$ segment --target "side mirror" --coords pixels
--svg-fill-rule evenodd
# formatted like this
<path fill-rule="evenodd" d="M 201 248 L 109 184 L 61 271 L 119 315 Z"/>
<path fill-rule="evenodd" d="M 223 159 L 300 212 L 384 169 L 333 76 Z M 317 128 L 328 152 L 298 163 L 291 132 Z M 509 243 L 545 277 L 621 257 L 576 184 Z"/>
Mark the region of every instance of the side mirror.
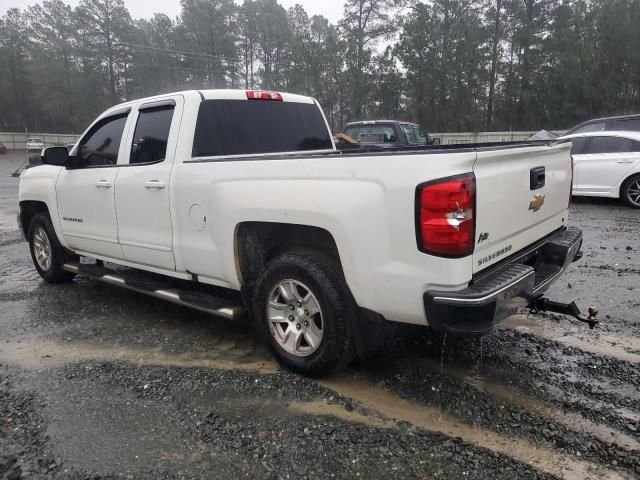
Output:
<path fill-rule="evenodd" d="M 67 166 L 70 160 L 69 153 L 67 147 L 61 146 L 56 146 L 50 147 L 44 149 L 41 156 L 43 164 L 47 165 L 60 166 Z"/>
<path fill-rule="evenodd" d="M 438 137 L 436 137 L 432 139 L 432 145 L 435 146 L 439 146 L 441 143 L 441 139 Z"/>

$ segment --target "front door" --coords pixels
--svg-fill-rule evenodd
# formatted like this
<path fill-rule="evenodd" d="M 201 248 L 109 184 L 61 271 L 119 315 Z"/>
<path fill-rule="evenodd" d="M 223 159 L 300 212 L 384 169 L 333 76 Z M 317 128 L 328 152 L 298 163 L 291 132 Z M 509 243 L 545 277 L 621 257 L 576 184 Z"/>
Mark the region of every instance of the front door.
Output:
<path fill-rule="evenodd" d="M 183 100 L 181 96 L 174 96 L 144 104 L 138 107 L 132 138 L 127 143 L 127 160 L 120 170 L 116 183 L 116 210 L 118 221 L 118 238 L 126 259 L 132 262 L 168 269 L 176 269 L 174 259 L 169 186 L 180 124 Z"/>
<path fill-rule="evenodd" d="M 120 155 L 121 141 L 128 116 L 126 112 L 99 120 L 87 133 L 79 143 L 76 154 L 68 168 L 62 170 L 56 184 L 58 211 L 63 236 L 71 249 L 86 253 L 115 258 L 122 258 L 123 254 L 118 242 L 118 237 L 114 195 L 114 189 L 118 173 L 117 163 Z"/>

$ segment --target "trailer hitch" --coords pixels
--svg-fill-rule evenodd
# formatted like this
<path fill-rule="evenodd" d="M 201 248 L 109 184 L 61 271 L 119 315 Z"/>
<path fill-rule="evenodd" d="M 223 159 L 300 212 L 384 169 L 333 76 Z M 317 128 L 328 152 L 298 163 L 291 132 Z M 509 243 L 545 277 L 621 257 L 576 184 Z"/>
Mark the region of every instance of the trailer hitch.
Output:
<path fill-rule="evenodd" d="M 541 297 L 533 301 L 528 307 L 533 314 L 544 312 L 551 312 L 569 316 L 589 325 L 590 329 L 594 329 L 599 323 L 598 317 L 598 310 L 592 306 L 588 310 L 589 314 L 587 318 L 583 316 L 579 308 L 575 302 L 567 303 L 556 302 L 543 297 Z"/>

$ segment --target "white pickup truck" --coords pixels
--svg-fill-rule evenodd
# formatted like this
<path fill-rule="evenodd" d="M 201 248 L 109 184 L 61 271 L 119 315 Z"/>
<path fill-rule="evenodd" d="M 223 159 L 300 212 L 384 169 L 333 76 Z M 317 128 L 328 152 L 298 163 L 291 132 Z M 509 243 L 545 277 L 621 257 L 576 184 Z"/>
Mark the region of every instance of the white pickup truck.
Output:
<path fill-rule="evenodd" d="M 284 365 L 308 375 L 324 375 L 358 355 L 365 356 L 380 345 L 386 320 L 427 326 L 450 333 L 482 336 L 519 306 L 532 305 L 580 254 L 582 232 L 566 227 L 572 180 L 570 142 L 422 147 L 338 152 L 321 109 L 315 99 L 291 94 L 255 91 L 208 90 L 183 92 L 128 102 L 107 110 L 90 126 L 70 153 L 64 146 L 43 150 L 43 165 L 25 171 L 20 178 L 18 221 L 30 247 L 35 267 L 47 282 L 65 282 L 80 274 L 228 318 L 249 316 Z"/>

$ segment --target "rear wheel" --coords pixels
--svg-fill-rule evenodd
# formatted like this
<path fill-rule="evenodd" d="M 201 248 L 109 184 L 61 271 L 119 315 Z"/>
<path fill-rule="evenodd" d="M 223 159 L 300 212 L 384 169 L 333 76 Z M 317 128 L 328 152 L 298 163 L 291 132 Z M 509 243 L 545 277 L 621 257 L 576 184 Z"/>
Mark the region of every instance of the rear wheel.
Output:
<path fill-rule="evenodd" d="M 624 182 L 621 188 L 621 196 L 624 201 L 630 206 L 634 208 L 640 208 L 640 173 L 631 177 Z"/>
<path fill-rule="evenodd" d="M 271 260 L 258 280 L 254 296 L 254 315 L 258 329 L 282 364 L 289 369 L 310 376 L 324 376 L 340 368 L 351 358 L 352 344 L 352 321 L 356 311 L 355 303 L 347 287 L 341 271 L 330 257 L 314 251 L 296 251 L 283 254 Z"/>
<path fill-rule="evenodd" d="M 64 264 L 72 256 L 67 253 L 58 240 L 49 217 L 47 213 L 42 212 L 35 215 L 31 221 L 28 232 L 28 237 L 31 255 L 35 267 L 42 278 L 46 281 L 52 283 L 61 283 L 73 279 L 75 274 L 68 272 L 63 269 Z"/>

